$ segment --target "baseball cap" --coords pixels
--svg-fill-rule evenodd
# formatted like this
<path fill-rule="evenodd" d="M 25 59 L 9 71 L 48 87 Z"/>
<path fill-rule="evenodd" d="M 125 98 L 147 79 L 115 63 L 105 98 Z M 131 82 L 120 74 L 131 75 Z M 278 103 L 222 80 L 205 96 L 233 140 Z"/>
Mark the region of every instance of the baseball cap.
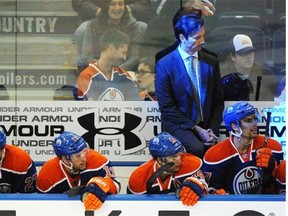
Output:
<path fill-rule="evenodd" d="M 255 50 L 255 47 L 253 47 L 252 41 L 250 37 L 246 35 L 242 34 L 236 34 L 238 35 L 234 36 L 233 41 L 234 49 L 237 54 L 244 54 L 252 50 Z"/>

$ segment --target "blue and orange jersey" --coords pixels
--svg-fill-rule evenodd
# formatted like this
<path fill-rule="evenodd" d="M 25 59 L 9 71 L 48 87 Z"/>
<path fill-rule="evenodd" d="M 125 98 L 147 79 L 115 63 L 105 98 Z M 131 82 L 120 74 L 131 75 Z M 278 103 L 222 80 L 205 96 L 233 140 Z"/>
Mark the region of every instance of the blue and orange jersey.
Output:
<path fill-rule="evenodd" d="M 90 156 L 86 164 L 86 169 L 73 176 L 70 175 L 61 161 L 57 156 L 49 160 L 44 164 L 39 173 L 37 180 L 37 190 L 41 193 L 63 193 L 67 191 L 71 188 L 82 185 L 86 185 L 91 178 L 96 176 L 106 178 L 110 188 L 109 193 L 111 194 L 115 194 L 119 193 L 120 189 L 120 184 L 115 178 L 115 174 L 110 162 L 108 158 L 94 150 L 90 150 Z"/>
<path fill-rule="evenodd" d="M 276 180 L 277 184 L 278 193 L 281 194 L 286 194 L 286 160 L 283 160 L 279 165 L 276 170 L 275 175 Z"/>
<path fill-rule="evenodd" d="M 74 92 L 76 99 L 83 100 L 109 101 L 131 101 L 140 100 L 139 95 L 139 91 L 137 86 L 130 74 L 126 71 L 118 67 L 114 67 L 112 70 L 111 77 L 107 77 L 100 69 L 96 64 L 90 63 L 88 67 L 83 71 L 81 72 L 77 81 L 77 92 L 78 93 Z"/>
<path fill-rule="evenodd" d="M 222 188 L 231 194 L 254 194 L 258 192 L 260 186 L 261 176 L 261 171 L 256 165 L 256 154 L 257 149 L 263 147 L 264 143 L 265 137 L 257 135 L 253 142 L 249 147 L 247 152 L 241 154 L 233 144 L 233 137 L 225 140 L 215 145 L 208 149 L 204 156 L 202 169 L 208 181 L 210 187 L 218 189 Z M 271 149 L 274 157 L 278 165 L 282 159 L 283 161 L 283 151 L 281 146 L 275 139 L 268 138 L 267 147 Z"/>
<path fill-rule="evenodd" d="M 35 165 L 29 154 L 22 149 L 16 146 L 10 145 L 5 145 L 5 154 L 4 158 L 0 167 L 0 193 L 31 193 L 36 192 L 36 179 L 37 173 Z"/>
<path fill-rule="evenodd" d="M 201 177 L 204 175 L 200 169 L 202 165 L 201 159 L 191 154 L 186 153 L 182 155 L 182 163 L 178 171 L 172 175 L 171 175 L 163 182 L 160 177 L 156 178 L 152 185 L 151 193 L 156 194 L 161 194 L 174 193 L 176 190 L 183 182 L 187 177 L 196 176 L 196 175 Z M 159 168 L 158 164 L 153 158 L 147 162 L 143 164 L 133 171 L 129 178 L 127 189 L 127 193 L 131 194 L 143 194 L 147 193 L 146 183 L 150 178 Z"/>

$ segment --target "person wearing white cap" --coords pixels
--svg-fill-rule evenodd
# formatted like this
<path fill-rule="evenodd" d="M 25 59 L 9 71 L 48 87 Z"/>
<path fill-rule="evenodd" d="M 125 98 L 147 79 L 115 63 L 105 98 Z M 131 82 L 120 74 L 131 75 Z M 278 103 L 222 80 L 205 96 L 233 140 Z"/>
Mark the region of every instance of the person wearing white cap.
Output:
<path fill-rule="evenodd" d="M 273 71 L 264 65 L 259 63 L 255 61 L 255 48 L 251 39 L 248 35 L 240 34 L 236 34 L 230 42 L 231 44 L 231 50 L 229 54 L 230 61 L 227 63 L 221 65 L 222 83 L 224 91 L 224 94 L 228 92 L 230 96 L 225 96 L 225 100 L 248 100 L 273 101 L 276 88 L 276 82 L 274 76 Z M 243 93 L 244 86 L 242 85 L 235 86 L 235 84 L 231 84 L 233 78 L 233 83 L 241 83 L 241 80 L 245 82 L 247 86 L 244 88 L 246 89 L 245 98 L 237 95 L 233 95 L 232 91 L 227 91 L 225 91 L 225 88 L 237 88 L 237 91 L 233 91 L 237 93 Z M 261 82 L 259 95 L 256 97 L 258 75 L 262 77 Z M 239 81 L 235 82 L 235 77 Z M 231 80 L 231 83 L 228 82 Z"/>

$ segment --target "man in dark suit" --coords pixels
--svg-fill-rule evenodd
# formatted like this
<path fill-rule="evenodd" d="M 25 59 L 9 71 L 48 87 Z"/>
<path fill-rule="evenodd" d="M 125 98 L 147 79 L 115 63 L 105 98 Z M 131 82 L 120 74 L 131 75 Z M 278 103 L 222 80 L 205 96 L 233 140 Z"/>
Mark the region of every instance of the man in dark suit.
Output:
<path fill-rule="evenodd" d="M 205 30 L 202 14 L 200 10 L 194 10 L 192 13 L 184 15 L 178 20 L 174 26 L 174 33 L 179 45 L 179 46 L 156 62 L 156 75 L 155 88 L 160 110 L 163 129 L 179 139 L 185 147 L 187 151 L 202 158 L 205 152 L 205 145 L 210 145 L 217 142 L 217 136 L 222 119 L 222 114 L 224 107 L 224 101 L 218 60 L 216 55 L 202 48 L 202 46 L 205 42 L 204 38 Z M 197 78 L 194 84 L 193 73 Z"/>

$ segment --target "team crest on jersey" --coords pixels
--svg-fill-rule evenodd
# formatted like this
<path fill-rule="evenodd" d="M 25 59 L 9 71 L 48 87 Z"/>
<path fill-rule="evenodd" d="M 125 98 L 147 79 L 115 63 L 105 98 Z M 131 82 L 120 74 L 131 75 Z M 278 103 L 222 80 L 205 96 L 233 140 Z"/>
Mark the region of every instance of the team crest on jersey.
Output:
<path fill-rule="evenodd" d="M 115 88 L 111 88 L 113 87 L 107 89 L 100 95 L 98 100 L 101 101 L 124 101 L 124 96 L 121 91 Z"/>
<path fill-rule="evenodd" d="M 258 168 L 253 166 L 248 166 L 250 167 L 246 167 L 237 173 L 234 179 L 233 183 L 233 187 L 235 194 L 256 194 L 259 188 L 260 178 L 260 176 L 258 172 Z"/>

